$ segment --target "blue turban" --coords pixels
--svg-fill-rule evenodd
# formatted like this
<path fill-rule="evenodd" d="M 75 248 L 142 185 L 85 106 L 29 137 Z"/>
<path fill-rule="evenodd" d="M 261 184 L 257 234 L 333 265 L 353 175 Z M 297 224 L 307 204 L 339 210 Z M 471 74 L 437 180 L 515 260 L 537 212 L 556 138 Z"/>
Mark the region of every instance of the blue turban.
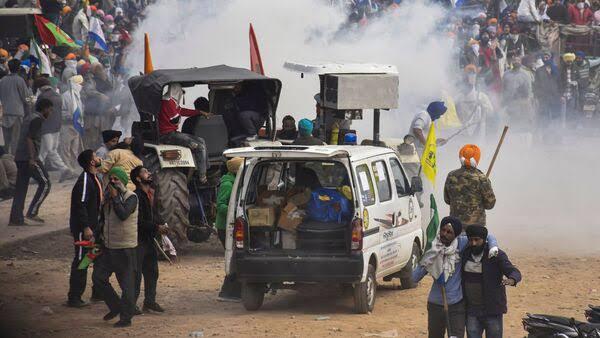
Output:
<path fill-rule="evenodd" d="M 578 57 L 585 58 L 585 53 L 582 51 L 576 51 L 575 54 Z"/>
<path fill-rule="evenodd" d="M 438 101 L 434 101 L 429 104 L 427 108 L 427 111 L 431 117 L 434 121 L 438 119 L 440 117 L 447 111 L 447 107 L 445 106 L 444 102 Z"/>
<path fill-rule="evenodd" d="M 312 134 L 313 128 L 313 124 L 311 120 L 304 118 L 305 119 L 301 119 L 298 123 L 298 129 L 301 136 L 307 136 Z"/>

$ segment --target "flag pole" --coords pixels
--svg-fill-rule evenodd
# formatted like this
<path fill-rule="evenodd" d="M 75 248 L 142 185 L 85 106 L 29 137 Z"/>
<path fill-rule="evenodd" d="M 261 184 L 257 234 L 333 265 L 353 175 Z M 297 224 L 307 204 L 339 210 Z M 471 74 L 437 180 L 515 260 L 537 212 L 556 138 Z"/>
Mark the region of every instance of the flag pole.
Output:
<path fill-rule="evenodd" d="M 486 177 L 489 177 L 497 158 L 501 147 L 504 141 L 506 135 L 509 128 L 508 126 L 505 126 L 502 133 L 501 137 L 497 146 L 491 162 L 486 174 Z"/>

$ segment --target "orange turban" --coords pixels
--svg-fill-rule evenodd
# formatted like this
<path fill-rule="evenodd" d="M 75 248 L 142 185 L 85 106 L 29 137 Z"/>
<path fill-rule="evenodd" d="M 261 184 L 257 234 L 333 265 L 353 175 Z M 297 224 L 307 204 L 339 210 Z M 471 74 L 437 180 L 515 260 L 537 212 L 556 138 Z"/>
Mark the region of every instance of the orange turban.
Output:
<path fill-rule="evenodd" d="M 476 168 L 479 163 L 481 154 L 480 148 L 476 145 L 472 144 L 467 144 L 460 149 L 459 155 L 461 164 L 468 168 Z"/>
<path fill-rule="evenodd" d="M 65 60 L 72 60 L 76 59 L 76 55 L 73 53 L 68 53 L 65 58 Z"/>

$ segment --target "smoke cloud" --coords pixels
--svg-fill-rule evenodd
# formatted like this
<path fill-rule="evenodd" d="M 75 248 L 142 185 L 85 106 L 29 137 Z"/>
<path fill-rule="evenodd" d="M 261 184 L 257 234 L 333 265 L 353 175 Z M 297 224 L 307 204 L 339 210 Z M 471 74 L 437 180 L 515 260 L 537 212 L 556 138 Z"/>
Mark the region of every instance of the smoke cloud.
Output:
<path fill-rule="evenodd" d="M 331 62 L 370 62 L 396 65 L 399 71 L 400 85 L 399 109 L 382 113 L 382 136 L 400 138 L 408 131 L 410 120 L 426 103 L 439 98 L 443 90 L 453 92 L 453 83 L 460 73 L 450 39 L 436 31 L 446 16 L 442 8 L 423 1 L 405 3 L 396 13 L 372 23 L 360 32 L 338 33 L 345 18 L 343 11 L 320 0 L 285 1 L 277 0 L 178 0 L 162 0 L 151 6 L 135 35 L 128 62 L 132 72 L 143 70 L 143 32 L 149 33 L 155 69 L 168 68 L 202 67 L 220 64 L 249 68 L 248 28 L 250 23 L 254 25 L 267 75 L 281 79 L 283 86 L 278 113 L 278 120 L 289 113 L 297 119 L 314 116 L 314 102 L 312 98 L 319 85 L 317 76 L 301 76 L 283 68 L 284 62 L 289 60 L 308 63 Z M 600 166 L 597 139 L 578 136 L 570 130 L 563 142 L 548 144 L 538 136 L 545 134 L 556 140 L 560 137 L 548 131 L 539 130 L 531 147 L 527 147 L 518 134 L 510 131 L 491 178 L 497 197 L 497 205 L 488 215 L 488 228 L 499 237 L 500 247 L 536 253 L 587 253 L 600 251 L 596 241 L 600 234 L 600 222 L 594 213 L 600 188 L 597 170 Z M 458 152 L 463 143 L 474 143 L 472 139 L 458 138 L 438 150 L 439 169 L 436 193 L 441 216 L 449 211 L 442 199 L 443 185 L 447 172 L 459 167 Z M 366 112 L 365 120 L 353 123 L 362 138 L 371 138 L 371 116 Z M 483 152 L 481 167 L 486 169 L 493 154 L 496 139 L 480 145 Z M 188 106 L 202 91 L 188 91 Z"/>

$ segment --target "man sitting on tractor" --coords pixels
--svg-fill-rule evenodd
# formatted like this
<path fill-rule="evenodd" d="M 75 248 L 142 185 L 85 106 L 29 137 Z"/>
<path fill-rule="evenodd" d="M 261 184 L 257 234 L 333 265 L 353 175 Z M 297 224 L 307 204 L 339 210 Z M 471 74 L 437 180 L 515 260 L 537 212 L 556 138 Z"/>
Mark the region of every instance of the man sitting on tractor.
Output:
<path fill-rule="evenodd" d="M 179 123 L 183 115 L 188 117 L 200 115 L 207 117 L 209 114 L 203 111 L 184 108 L 180 106 L 180 102 L 183 96 L 183 90 L 181 84 L 177 83 L 171 83 L 168 88 L 167 93 L 163 95 L 158 120 L 159 125 L 160 141 L 166 144 L 170 144 L 188 147 L 192 152 L 200 181 L 202 183 L 206 182 L 207 163 L 208 163 L 206 146 L 204 139 L 198 136 L 182 133 L 178 131 Z"/>

